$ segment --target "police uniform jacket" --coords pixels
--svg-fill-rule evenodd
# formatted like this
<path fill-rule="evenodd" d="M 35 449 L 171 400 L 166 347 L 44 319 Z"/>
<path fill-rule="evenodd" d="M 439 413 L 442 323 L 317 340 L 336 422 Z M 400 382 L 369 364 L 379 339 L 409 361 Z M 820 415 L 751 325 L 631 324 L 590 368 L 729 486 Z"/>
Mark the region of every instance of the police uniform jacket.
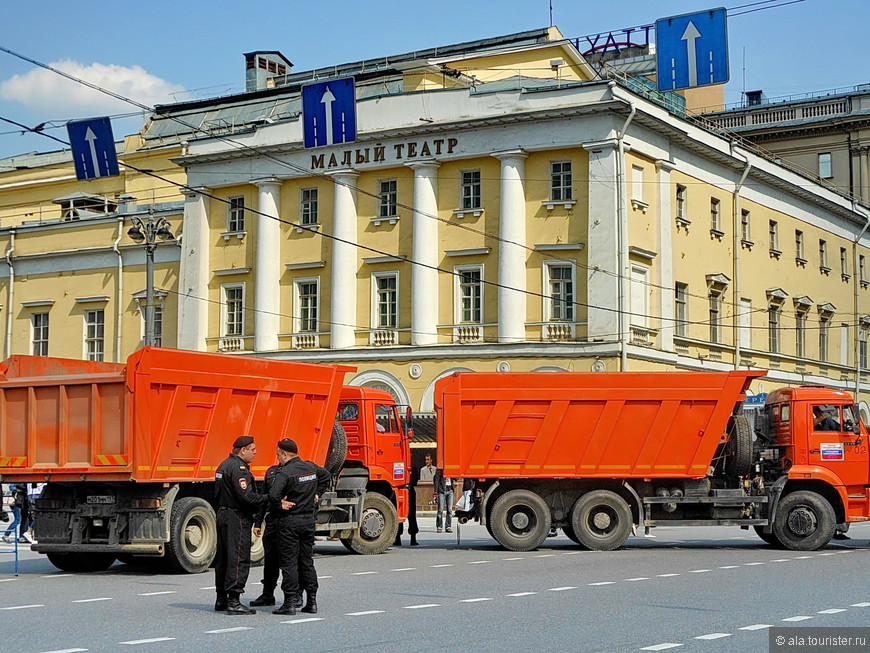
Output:
<path fill-rule="evenodd" d="M 254 521 L 258 524 L 262 522 L 264 517 L 268 522 L 278 518 L 285 512 L 281 507 L 281 503 L 274 504 L 270 501 L 266 505 L 262 507 L 255 517 Z M 276 475 L 281 466 L 276 464 L 268 468 L 265 474 L 264 481 L 264 490 L 266 495 L 268 495 L 272 486 L 275 481 Z"/>
<path fill-rule="evenodd" d="M 321 496 L 328 488 L 331 481 L 331 475 L 329 471 L 309 461 L 303 460 L 297 456 L 280 466 L 275 475 L 274 480 L 269 490 L 269 497 L 272 505 L 278 505 L 283 497 L 294 504 L 285 514 L 313 515 L 315 510 L 315 495 Z"/>
<path fill-rule="evenodd" d="M 215 473 L 215 496 L 218 507 L 235 510 L 252 519 L 268 502 L 267 496 L 256 491 L 253 476 L 247 463 L 238 455 L 232 454 L 220 464 Z"/>

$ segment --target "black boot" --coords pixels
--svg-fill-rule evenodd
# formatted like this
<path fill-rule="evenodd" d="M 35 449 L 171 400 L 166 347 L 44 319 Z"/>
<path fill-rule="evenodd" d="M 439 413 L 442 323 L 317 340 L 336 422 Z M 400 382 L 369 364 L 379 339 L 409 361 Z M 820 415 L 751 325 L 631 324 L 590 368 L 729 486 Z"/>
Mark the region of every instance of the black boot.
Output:
<path fill-rule="evenodd" d="M 413 546 L 417 546 L 420 544 L 419 543 L 416 538 L 416 535 L 411 535 L 410 538 L 410 545 Z"/>
<path fill-rule="evenodd" d="M 228 604 L 228 600 L 226 595 L 218 595 L 214 607 L 214 611 L 219 612 L 223 612 L 227 610 Z"/>
<path fill-rule="evenodd" d="M 265 590 L 260 596 L 255 599 L 251 601 L 250 606 L 274 606 L 276 603 L 275 598 L 273 593 L 267 593 Z"/>
<path fill-rule="evenodd" d="M 307 595 L 307 601 L 305 606 L 301 608 L 301 612 L 306 613 L 313 614 L 317 614 L 318 610 L 317 609 L 316 594 L 309 592 Z"/>
<path fill-rule="evenodd" d="M 239 599 L 239 595 L 228 595 L 226 614 L 231 615 L 247 615 L 256 614 L 256 611 L 242 604 Z"/>
<path fill-rule="evenodd" d="M 401 537 L 398 535 L 397 535 L 394 541 L 394 545 L 393 546 L 401 547 L 402 546 Z"/>
<path fill-rule="evenodd" d="M 302 607 L 303 605 L 303 601 L 302 592 L 300 591 L 297 595 L 296 593 L 296 598 L 294 604 L 297 609 Z"/>
<path fill-rule="evenodd" d="M 289 595 L 285 595 L 284 602 L 280 607 L 273 611 L 273 614 L 278 615 L 296 615 L 296 596 L 294 592 Z"/>

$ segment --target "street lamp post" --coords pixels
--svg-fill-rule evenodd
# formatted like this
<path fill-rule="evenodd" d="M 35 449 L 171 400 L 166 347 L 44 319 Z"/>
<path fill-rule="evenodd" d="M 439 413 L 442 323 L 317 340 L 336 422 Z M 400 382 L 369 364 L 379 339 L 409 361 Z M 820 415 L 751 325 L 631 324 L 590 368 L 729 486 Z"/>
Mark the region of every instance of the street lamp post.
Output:
<path fill-rule="evenodd" d="M 170 230 L 171 225 L 166 218 L 160 217 L 156 219 L 150 214 L 146 219 L 135 217 L 131 218 L 132 225 L 127 234 L 133 241 L 139 244 L 144 244 L 146 252 L 146 293 L 145 316 L 145 332 L 144 345 L 149 346 L 154 344 L 154 284 L 153 280 L 154 254 L 157 247 L 158 241 L 170 241 L 176 239 Z"/>

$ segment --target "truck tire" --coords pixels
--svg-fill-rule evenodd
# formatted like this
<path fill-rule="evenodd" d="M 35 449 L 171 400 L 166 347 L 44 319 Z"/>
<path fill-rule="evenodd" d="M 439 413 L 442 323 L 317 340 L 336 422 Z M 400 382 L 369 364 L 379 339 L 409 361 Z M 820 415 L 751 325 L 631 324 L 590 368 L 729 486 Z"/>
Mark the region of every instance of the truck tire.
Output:
<path fill-rule="evenodd" d="M 207 570 L 215 557 L 217 544 L 217 530 L 215 514 L 208 502 L 196 497 L 185 497 L 175 501 L 172 507 L 170 523 L 170 539 L 166 547 L 165 559 L 170 569 L 181 572 L 192 573 L 200 573 Z"/>
<path fill-rule="evenodd" d="M 335 422 L 333 428 L 329 448 L 324 466 L 333 476 L 337 475 L 346 459 L 347 451 L 347 436 L 342 426 L 339 422 Z"/>
<path fill-rule="evenodd" d="M 743 477 L 751 472 L 754 460 L 753 443 L 753 433 L 747 417 L 743 415 L 735 415 L 730 418 L 728 429 L 729 439 L 725 447 L 725 474 L 730 477 Z"/>
<path fill-rule="evenodd" d="M 565 524 L 562 528 L 563 532 L 569 539 L 578 544 L 580 544 L 580 541 L 575 532 L 571 524 Z"/>
<path fill-rule="evenodd" d="M 826 545 L 835 534 L 836 520 L 834 510 L 830 503 L 817 493 L 809 491 L 795 491 L 783 497 L 778 504 L 773 529 L 777 539 L 785 548 L 797 551 L 807 551 L 816 550 Z"/>
<path fill-rule="evenodd" d="M 549 507 L 539 495 L 529 490 L 518 489 L 506 492 L 496 500 L 492 509 L 490 525 L 493 536 L 505 549 L 516 551 L 530 551 L 536 549 L 545 541 L 550 530 L 551 518 Z"/>
<path fill-rule="evenodd" d="M 580 496 L 571 511 L 571 526 L 580 545 L 591 550 L 606 551 L 614 550 L 624 544 L 631 532 L 632 522 L 631 509 L 623 498 L 614 492 L 607 490 L 593 490 Z"/>
<path fill-rule="evenodd" d="M 116 558 L 113 554 L 103 553 L 53 553 L 48 555 L 49 561 L 60 570 L 71 572 L 90 572 L 103 571 L 107 569 L 115 562 Z"/>
<path fill-rule="evenodd" d="M 368 492 L 364 498 L 363 511 L 360 526 L 349 538 L 341 538 L 344 546 L 355 553 L 367 555 L 379 554 L 385 551 L 395 540 L 398 528 L 398 517 L 395 505 L 385 496 L 377 492 Z"/>
<path fill-rule="evenodd" d="M 778 540 L 775 533 L 773 532 L 768 533 L 764 532 L 764 527 L 756 525 L 754 529 L 756 533 L 763 541 L 772 546 L 776 548 L 784 548 L 782 543 Z"/>

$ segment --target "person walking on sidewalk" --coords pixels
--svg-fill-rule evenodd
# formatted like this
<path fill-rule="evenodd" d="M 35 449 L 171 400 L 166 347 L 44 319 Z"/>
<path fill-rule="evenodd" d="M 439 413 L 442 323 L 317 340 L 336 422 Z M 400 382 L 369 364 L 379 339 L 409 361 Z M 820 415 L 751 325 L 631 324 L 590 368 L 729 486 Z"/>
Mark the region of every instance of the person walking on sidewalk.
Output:
<path fill-rule="evenodd" d="M 434 491 L 437 497 L 436 530 L 439 534 L 442 530 L 442 526 L 446 526 L 445 532 L 449 533 L 452 532 L 452 522 L 454 499 L 454 489 L 456 485 L 454 479 L 444 476 L 441 468 L 438 468 L 433 479 Z M 446 519 L 444 514 L 446 511 Z"/>

